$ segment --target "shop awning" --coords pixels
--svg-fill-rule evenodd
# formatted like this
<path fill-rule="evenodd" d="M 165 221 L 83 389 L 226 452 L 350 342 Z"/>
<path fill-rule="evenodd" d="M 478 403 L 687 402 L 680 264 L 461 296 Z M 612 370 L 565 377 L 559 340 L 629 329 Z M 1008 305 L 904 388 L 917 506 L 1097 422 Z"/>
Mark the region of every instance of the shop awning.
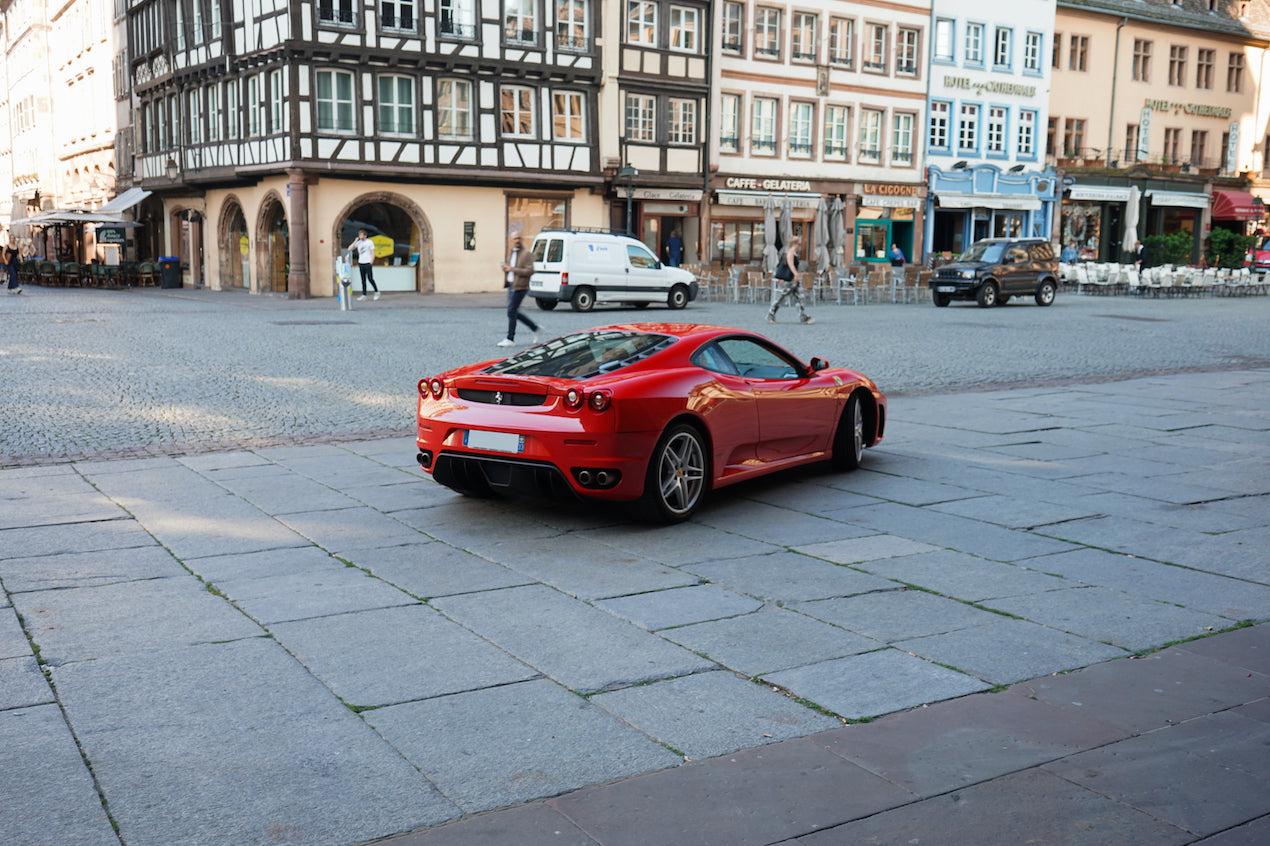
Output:
<path fill-rule="evenodd" d="M 1166 191 L 1152 189 L 1145 192 L 1147 197 L 1151 202 L 1153 206 L 1161 206 L 1205 209 L 1209 206 L 1209 195 L 1202 193 Z"/>
<path fill-rule="evenodd" d="M 149 196 L 153 192 L 137 187 L 132 187 L 114 198 L 96 211 L 104 214 L 118 214 L 131 208 Z"/>
<path fill-rule="evenodd" d="M 1076 184 L 1069 189 L 1068 198 L 1075 201 L 1110 202 L 1128 202 L 1131 198 L 1131 189 L 1127 187 L 1082 185 Z"/>
<path fill-rule="evenodd" d="M 1212 218 L 1219 220 L 1235 220 L 1242 221 L 1260 219 L 1265 211 L 1261 200 L 1246 192 L 1219 190 L 1214 190 L 1212 197 Z"/>
<path fill-rule="evenodd" d="M 940 208 L 946 209 L 962 209 L 980 207 L 995 209 L 1033 211 L 1039 210 L 1043 207 L 1040 198 L 1033 195 L 1017 195 L 986 193 L 971 194 L 939 191 L 937 195 Z"/>
<path fill-rule="evenodd" d="M 83 211 L 71 210 L 55 210 L 38 214 L 33 217 L 13 220 L 12 224 L 26 224 L 36 226 L 98 224 L 119 227 L 139 227 L 143 224 L 124 220 L 114 215 Z"/>

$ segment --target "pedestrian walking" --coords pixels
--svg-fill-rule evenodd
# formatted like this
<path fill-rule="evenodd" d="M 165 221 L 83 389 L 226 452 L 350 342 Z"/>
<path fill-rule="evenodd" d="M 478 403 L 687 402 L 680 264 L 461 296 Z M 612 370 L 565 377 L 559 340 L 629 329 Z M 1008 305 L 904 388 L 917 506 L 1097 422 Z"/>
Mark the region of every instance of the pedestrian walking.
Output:
<path fill-rule="evenodd" d="M 518 233 L 512 237 L 507 261 L 501 265 L 505 278 L 504 285 L 508 291 L 507 307 L 508 327 L 506 337 L 496 345 L 502 347 L 510 347 L 515 345 L 515 335 L 518 323 L 524 323 L 533 333 L 531 343 L 537 343 L 539 326 L 519 310 L 528 292 L 530 279 L 533 272 L 533 257 L 531 251 L 524 247 L 522 235 Z"/>
<path fill-rule="evenodd" d="M 360 300 L 365 300 L 367 295 L 367 282 L 375 290 L 373 299 L 378 300 L 381 296 L 373 275 L 373 263 L 375 255 L 375 244 L 367 237 L 368 233 L 365 229 L 359 229 L 357 238 L 352 244 L 349 249 L 359 269 L 362 291 L 361 295 L 356 298 Z"/>
<path fill-rule="evenodd" d="M 673 230 L 666 242 L 667 266 L 674 267 L 680 267 L 684 251 L 684 244 L 681 238 L 678 230 Z"/>
<path fill-rule="evenodd" d="M 13 246 L 8 246 L 5 252 L 5 264 L 9 276 L 8 287 L 9 294 L 22 294 L 22 289 L 19 283 L 19 274 L 20 258 L 19 251 Z"/>
<path fill-rule="evenodd" d="M 1149 255 L 1147 249 L 1140 240 L 1135 241 L 1134 256 L 1134 262 L 1139 272 L 1143 271 L 1149 267 Z"/>
<path fill-rule="evenodd" d="M 782 283 L 774 294 L 766 319 L 770 323 L 775 323 L 778 310 L 787 298 L 796 305 L 800 314 L 800 322 L 804 324 L 814 323 L 814 319 L 807 314 L 803 300 L 801 288 L 798 254 L 801 248 L 802 240 L 801 236 L 794 236 L 781 255 L 774 273 L 775 278 Z"/>

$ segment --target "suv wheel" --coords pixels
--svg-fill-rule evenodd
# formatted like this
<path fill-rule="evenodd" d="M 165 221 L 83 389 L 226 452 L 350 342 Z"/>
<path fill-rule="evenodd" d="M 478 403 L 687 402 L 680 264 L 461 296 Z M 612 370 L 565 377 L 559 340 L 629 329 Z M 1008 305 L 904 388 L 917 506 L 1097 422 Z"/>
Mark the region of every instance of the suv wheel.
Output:
<path fill-rule="evenodd" d="M 932 298 L 935 306 L 940 307 L 947 307 L 951 301 L 951 295 L 947 293 L 942 293 L 935 290 L 932 294 Z"/>
<path fill-rule="evenodd" d="M 978 305 L 983 308 L 990 308 L 996 305 L 998 296 L 998 288 L 996 283 L 992 281 L 984 282 L 978 291 L 977 300 Z"/>
<path fill-rule="evenodd" d="M 1035 296 L 1035 301 L 1038 306 L 1049 306 L 1054 302 L 1056 293 L 1056 288 L 1053 280 L 1047 279 L 1041 282 L 1036 291 Z"/>

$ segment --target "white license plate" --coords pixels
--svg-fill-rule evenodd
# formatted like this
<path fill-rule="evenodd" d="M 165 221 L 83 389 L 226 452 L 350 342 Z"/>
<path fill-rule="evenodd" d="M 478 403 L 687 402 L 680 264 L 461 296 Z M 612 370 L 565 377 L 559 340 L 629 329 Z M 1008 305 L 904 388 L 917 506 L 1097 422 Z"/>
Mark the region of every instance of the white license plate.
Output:
<path fill-rule="evenodd" d="M 512 433 L 493 432 L 478 430 L 465 430 L 463 438 L 464 446 L 475 449 L 508 453 L 522 453 L 524 449 L 524 435 Z"/>
<path fill-rule="evenodd" d="M 937 292 L 942 293 L 953 293 L 957 290 L 955 286 L 938 286 L 936 289 Z"/>

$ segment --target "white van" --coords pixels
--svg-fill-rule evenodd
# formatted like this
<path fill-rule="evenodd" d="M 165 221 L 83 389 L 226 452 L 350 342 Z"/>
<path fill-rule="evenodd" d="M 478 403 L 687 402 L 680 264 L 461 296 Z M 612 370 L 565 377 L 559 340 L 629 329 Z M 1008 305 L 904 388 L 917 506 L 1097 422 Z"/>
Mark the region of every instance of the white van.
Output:
<path fill-rule="evenodd" d="M 532 246 L 534 269 L 528 293 L 542 310 L 551 310 L 561 301 L 570 303 L 574 311 L 589 311 L 598 303 L 622 303 L 642 308 L 653 302 L 663 302 L 672 309 L 682 309 L 697 296 L 698 285 L 694 275 L 687 270 L 664 266 L 644 243 L 630 236 L 578 229 L 564 230 L 545 230 L 536 237 Z"/>

